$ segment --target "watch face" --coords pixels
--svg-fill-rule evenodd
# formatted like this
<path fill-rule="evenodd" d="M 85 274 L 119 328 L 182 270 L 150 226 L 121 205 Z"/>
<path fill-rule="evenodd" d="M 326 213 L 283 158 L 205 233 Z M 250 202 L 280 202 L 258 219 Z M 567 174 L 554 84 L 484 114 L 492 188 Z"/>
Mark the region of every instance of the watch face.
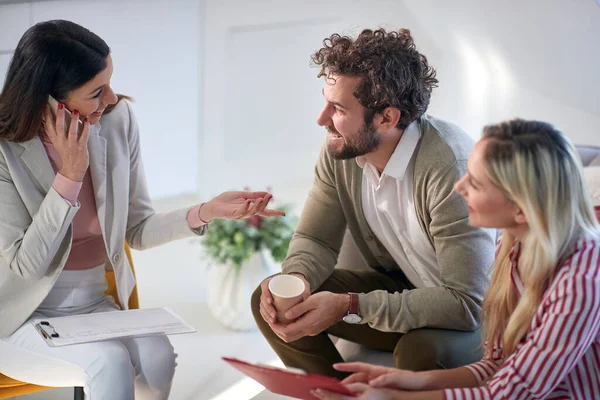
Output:
<path fill-rule="evenodd" d="M 361 321 L 361 317 L 359 315 L 355 314 L 349 314 L 343 317 L 343 321 L 350 324 L 357 324 Z"/>

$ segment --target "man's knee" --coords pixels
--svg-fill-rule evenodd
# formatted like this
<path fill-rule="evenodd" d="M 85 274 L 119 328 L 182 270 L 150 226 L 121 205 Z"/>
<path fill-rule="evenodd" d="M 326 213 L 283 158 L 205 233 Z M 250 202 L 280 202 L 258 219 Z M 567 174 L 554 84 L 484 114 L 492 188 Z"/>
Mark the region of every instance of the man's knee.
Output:
<path fill-rule="evenodd" d="M 259 322 L 263 319 L 260 313 L 260 298 L 262 294 L 262 290 L 260 284 L 255 290 L 252 295 L 251 298 L 251 307 L 253 315 L 256 321 Z"/>
<path fill-rule="evenodd" d="M 394 359 L 398 368 L 416 371 L 453 368 L 469 364 L 481 359 L 481 338 L 479 330 L 474 332 L 468 332 L 438 329 L 429 329 L 425 328 L 411 331 L 402 336 L 394 350 Z"/>

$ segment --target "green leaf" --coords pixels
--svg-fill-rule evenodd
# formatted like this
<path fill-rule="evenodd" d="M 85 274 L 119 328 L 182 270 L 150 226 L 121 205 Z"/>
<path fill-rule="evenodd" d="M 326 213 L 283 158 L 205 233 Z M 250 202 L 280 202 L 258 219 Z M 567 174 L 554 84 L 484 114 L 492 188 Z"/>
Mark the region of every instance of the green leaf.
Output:
<path fill-rule="evenodd" d="M 263 218 L 260 228 L 249 224 L 244 220 L 226 220 L 218 219 L 211 222 L 210 227 L 200 241 L 205 249 L 206 256 L 215 264 L 231 266 L 238 269 L 256 253 L 265 250 L 270 251 L 274 259 L 278 262 L 284 261 L 289 248 L 289 244 L 294 232 L 297 221 L 295 217 L 288 216 L 284 217 Z M 290 207 L 285 206 L 278 209 L 288 212 Z"/>

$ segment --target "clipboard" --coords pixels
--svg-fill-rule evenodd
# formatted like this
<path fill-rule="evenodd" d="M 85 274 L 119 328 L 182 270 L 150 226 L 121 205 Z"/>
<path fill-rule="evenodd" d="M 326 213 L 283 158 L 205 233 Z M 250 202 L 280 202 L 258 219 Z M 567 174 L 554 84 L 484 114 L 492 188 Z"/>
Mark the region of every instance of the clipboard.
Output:
<path fill-rule="evenodd" d="M 191 326 L 167 307 L 159 308 L 124 310 L 41 319 L 33 319 L 32 324 L 49 346 L 56 347 L 123 338 L 159 335 L 170 335 L 196 332 L 196 329 Z"/>
<path fill-rule="evenodd" d="M 300 399 L 319 400 L 309 392 L 316 389 L 322 389 L 352 397 L 356 397 L 353 393 L 338 380 L 330 377 L 314 374 L 310 374 L 300 370 L 293 369 L 291 370 L 257 364 L 248 363 L 234 358 L 222 357 L 222 359 L 246 375 L 260 383 L 269 391 L 279 394 Z"/>

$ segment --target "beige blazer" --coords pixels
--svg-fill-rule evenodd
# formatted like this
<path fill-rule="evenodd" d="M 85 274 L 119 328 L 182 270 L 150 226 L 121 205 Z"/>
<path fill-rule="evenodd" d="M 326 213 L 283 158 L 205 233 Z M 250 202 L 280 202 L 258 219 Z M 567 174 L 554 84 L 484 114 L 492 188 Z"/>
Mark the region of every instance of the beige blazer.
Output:
<path fill-rule="evenodd" d="M 48 294 L 66 263 L 72 245 L 72 221 L 80 206 L 73 206 L 59 195 L 52 186 L 55 175 L 40 138 L 36 137 L 28 142 L 16 143 L 0 139 L 0 337 L 8 336 L 24 323 Z M 103 116 L 100 123 L 92 126 L 89 139 L 90 167 L 99 219 L 109 259 L 109 267 L 114 268 L 119 297 L 124 305 L 135 284 L 132 272 L 124 252 L 125 240 L 133 249 L 145 249 L 177 239 L 204 234 L 205 226 L 195 230 L 190 229 L 186 219 L 188 208 L 168 213 L 155 213 L 148 192 L 141 156 L 138 125 L 128 102 L 122 100 L 110 114 Z"/>

